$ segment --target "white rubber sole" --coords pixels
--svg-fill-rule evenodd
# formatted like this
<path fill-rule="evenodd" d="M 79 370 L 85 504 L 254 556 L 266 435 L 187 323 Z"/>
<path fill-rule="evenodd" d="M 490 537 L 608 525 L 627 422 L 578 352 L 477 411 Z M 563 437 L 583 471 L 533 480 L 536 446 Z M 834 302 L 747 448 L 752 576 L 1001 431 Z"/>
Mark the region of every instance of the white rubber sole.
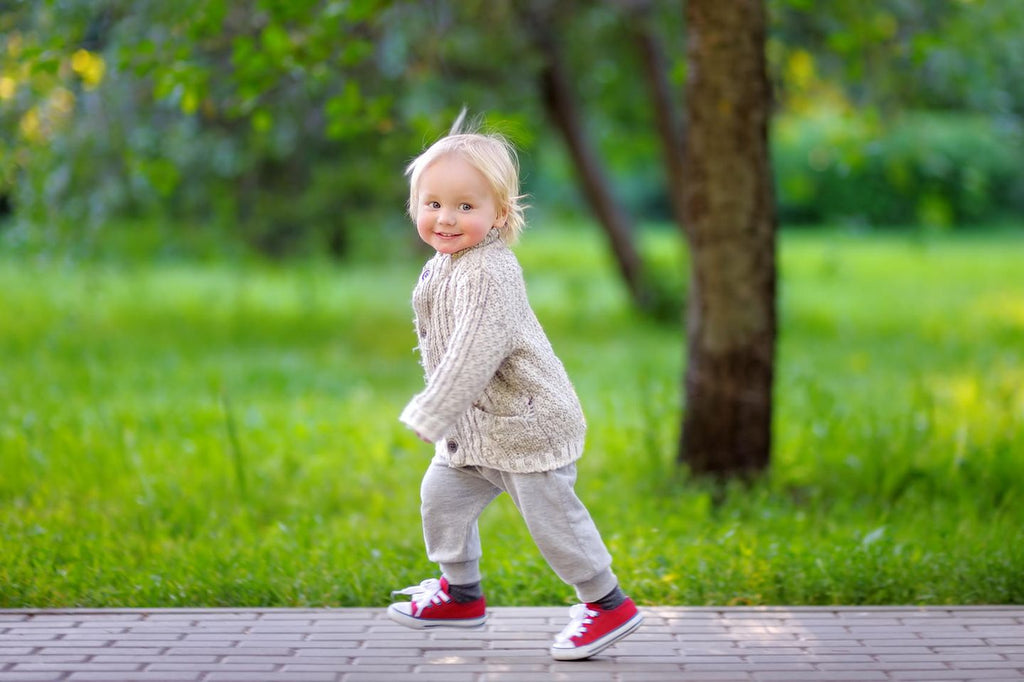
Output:
<path fill-rule="evenodd" d="M 576 647 L 552 645 L 550 652 L 552 657 L 556 660 L 563 661 L 584 660 L 594 656 L 627 636 L 638 628 L 643 623 L 643 616 L 639 612 L 633 617 L 624 623 L 615 630 L 608 633 L 603 637 L 585 646 Z"/>
<path fill-rule="evenodd" d="M 478 618 L 468 619 L 426 619 L 414 617 L 402 609 L 406 604 L 391 604 L 386 611 L 391 620 L 401 625 L 415 629 L 425 629 L 441 627 L 464 628 L 477 628 L 483 626 L 486 622 L 487 618 L 486 614 Z"/>

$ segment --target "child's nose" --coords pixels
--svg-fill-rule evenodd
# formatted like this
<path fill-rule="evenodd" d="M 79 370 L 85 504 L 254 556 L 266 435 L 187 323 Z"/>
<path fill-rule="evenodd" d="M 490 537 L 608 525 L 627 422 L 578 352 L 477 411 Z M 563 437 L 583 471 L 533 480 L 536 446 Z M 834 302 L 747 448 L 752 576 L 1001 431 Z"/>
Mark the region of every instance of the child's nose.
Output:
<path fill-rule="evenodd" d="M 442 210 L 439 216 L 440 223 L 449 224 L 454 224 L 455 220 L 455 215 L 454 211 L 448 210 Z"/>

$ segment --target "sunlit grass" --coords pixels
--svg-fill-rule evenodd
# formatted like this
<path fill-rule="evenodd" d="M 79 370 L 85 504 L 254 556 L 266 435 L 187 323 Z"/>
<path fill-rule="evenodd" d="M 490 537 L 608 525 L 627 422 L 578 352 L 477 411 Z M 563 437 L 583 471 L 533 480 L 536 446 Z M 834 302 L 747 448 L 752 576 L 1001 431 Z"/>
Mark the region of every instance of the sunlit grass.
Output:
<path fill-rule="evenodd" d="M 420 265 L 231 264 L 102 262 L 68 265 L 0 258 L 0 606 L 225 605 L 382 605 L 391 590 L 430 576 L 418 523 L 418 484 L 430 450 L 402 428 L 395 417 L 423 379 L 413 348 L 409 294 Z M 772 473 L 750 489 L 735 488 L 724 495 L 686 479 L 676 466 L 683 346 L 680 327 L 643 321 L 629 310 L 602 242 L 594 231 L 529 232 L 519 250 L 536 310 L 580 392 L 591 428 L 578 486 L 615 555 L 615 567 L 629 593 L 649 604 L 1021 603 L 1024 591 L 1024 240 L 1011 234 L 921 240 L 814 233 L 785 234 L 780 248 L 780 338 Z M 483 516 L 486 586 L 493 604 L 562 603 L 573 596 L 545 566 L 511 504 L 503 498 Z M 653 233 L 647 245 L 667 267 L 682 259 L 674 233 Z"/>

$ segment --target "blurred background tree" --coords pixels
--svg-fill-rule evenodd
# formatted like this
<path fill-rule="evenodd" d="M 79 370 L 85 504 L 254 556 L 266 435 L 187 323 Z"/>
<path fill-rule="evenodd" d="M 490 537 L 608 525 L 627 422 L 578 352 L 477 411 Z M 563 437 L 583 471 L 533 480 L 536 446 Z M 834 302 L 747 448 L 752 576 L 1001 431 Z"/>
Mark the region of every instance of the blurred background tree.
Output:
<path fill-rule="evenodd" d="M 606 233 L 634 299 L 650 303 L 657 294 L 632 238 L 633 223 L 676 219 L 666 164 L 666 122 L 652 73 L 681 108 L 685 71 L 682 3 L 629 0 L 559 3 L 543 0 L 450 2 L 213 0 L 174 2 L 111 0 L 5 1 L 0 16 L 1 190 L 8 241 L 33 239 L 80 246 L 114 223 L 142 218 L 163 221 L 177 230 L 216 231 L 273 256 L 312 251 L 344 256 L 382 229 L 401 230 L 402 165 L 442 131 L 463 103 L 497 124 L 522 147 L 527 186 L 538 209 L 554 216 L 591 208 Z M 923 224 L 942 229 L 999 219 L 1024 209 L 1020 155 L 1023 87 L 1016 75 L 1024 65 L 1024 10 L 1014 0 L 882 0 L 869 6 L 853 1 L 772 0 L 768 51 L 777 95 L 772 152 L 783 223 L 840 223 L 862 226 Z"/>
<path fill-rule="evenodd" d="M 1021 155 L 1024 92 L 1015 74 L 1024 64 L 1024 6 L 1005 0 L 957 0 L 937 2 L 888 1 L 869 4 L 846 2 L 816 3 L 800 0 L 776 3 L 769 49 L 781 108 L 775 122 L 773 147 L 781 216 L 784 223 L 838 222 L 860 227 L 919 225 L 929 229 L 947 229 L 1006 219 L 1024 208 Z"/>

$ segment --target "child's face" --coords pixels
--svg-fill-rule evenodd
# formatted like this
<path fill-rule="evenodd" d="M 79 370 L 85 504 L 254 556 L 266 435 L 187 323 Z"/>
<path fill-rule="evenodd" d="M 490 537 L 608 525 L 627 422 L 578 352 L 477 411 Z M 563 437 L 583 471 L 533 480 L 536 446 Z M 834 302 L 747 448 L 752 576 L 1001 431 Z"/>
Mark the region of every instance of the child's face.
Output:
<path fill-rule="evenodd" d="M 423 171 L 419 179 L 416 225 L 418 233 L 423 241 L 441 253 L 452 254 L 471 247 L 481 242 L 491 228 L 500 226 L 505 220 L 504 213 L 500 211 L 491 188 L 483 175 L 459 154 L 448 154 L 435 161 Z"/>

